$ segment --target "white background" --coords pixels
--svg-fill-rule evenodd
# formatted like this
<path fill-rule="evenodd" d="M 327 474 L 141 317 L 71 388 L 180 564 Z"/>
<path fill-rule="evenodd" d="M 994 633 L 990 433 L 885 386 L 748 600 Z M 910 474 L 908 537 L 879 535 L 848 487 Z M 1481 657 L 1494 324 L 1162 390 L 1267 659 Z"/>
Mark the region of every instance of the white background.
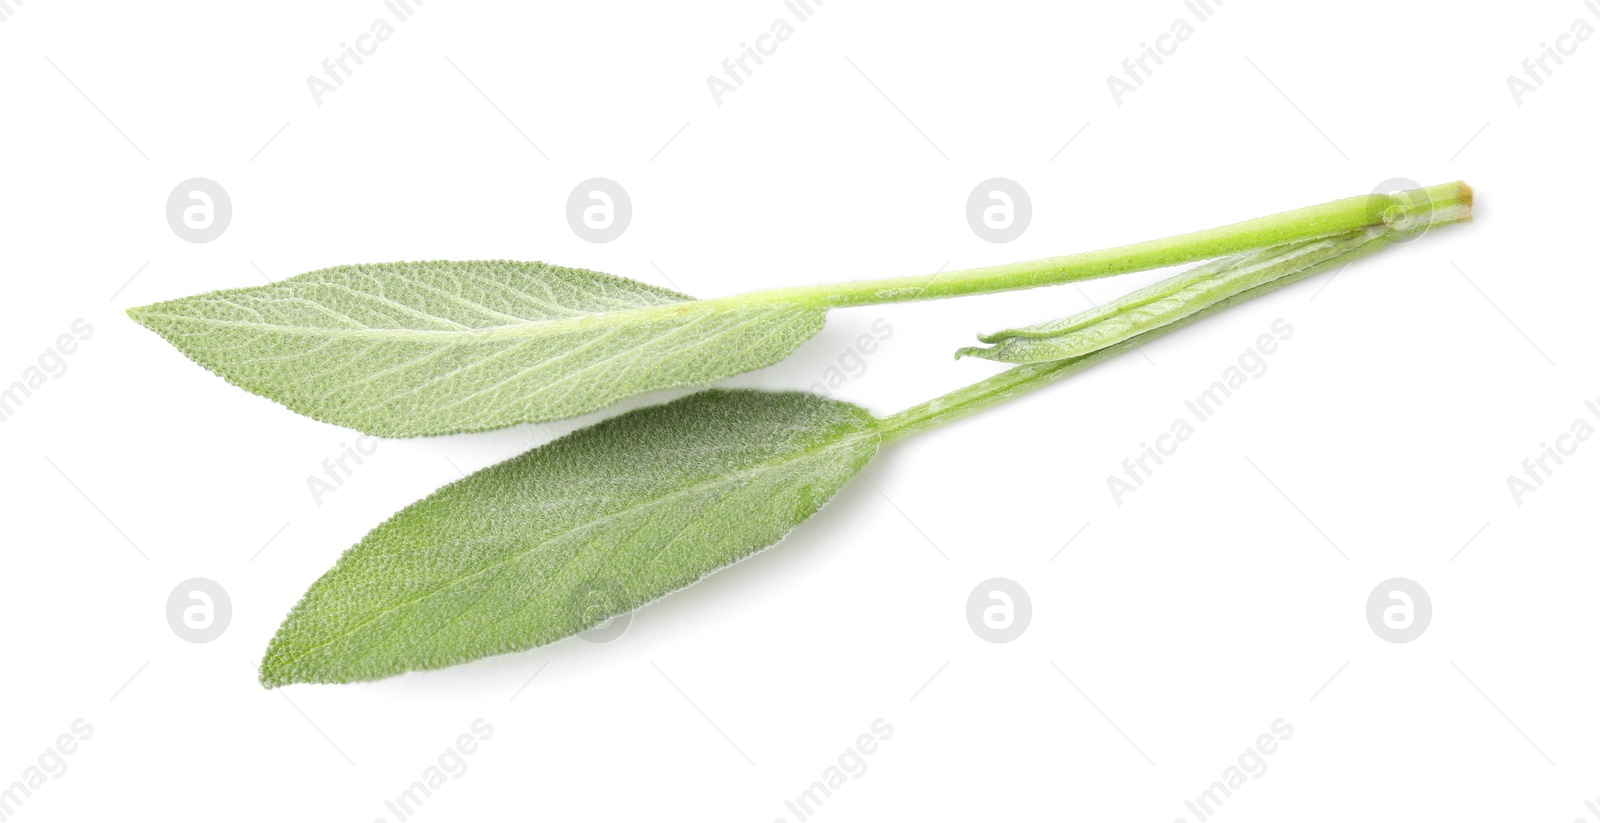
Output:
<path fill-rule="evenodd" d="M 1594 133 L 1600 37 L 1585 42 L 1518 106 L 1505 81 L 1578 19 L 1600 20 L 1580 2 L 1291 4 L 1230 0 L 1119 106 L 1105 80 L 1188 11 L 1180 2 L 944 5 L 829 1 L 718 107 L 705 80 L 788 10 L 780 2 L 426 4 L 319 107 L 305 80 L 387 10 L 379 3 L 10 3 L 0 34 L 1 384 L 16 380 L 80 317 L 95 331 L 0 429 L 4 511 L 0 787 L 20 778 L 78 717 L 94 731 L 13 818 L 398 819 L 386 806 L 481 717 L 494 731 L 413 819 L 799 819 L 788 806 L 880 717 L 895 731 L 815 813 L 818 819 L 1199 819 L 1186 806 L 1280 717 L 1295 731 L 1215 814 L 1221 819 L 1596 820 L 1596 572 L 1593 514 L 1600 446 L 1585 444 L 1518 506 L 1506 482 L 1600 397 L 1595 368 Z M 1017 261 L 1161 236 L 1366 192 L 1390 177 L 1474 185 L 1478 219 L 1264 298 L 1007 406 L 890 447 L 821 514 L 778 547 L 639 612 L 617 642 L 570 641 L 522 654 L 362 685 L 261 690 L 254 671 L 269 637 L 305 588 L 371 526 L 439 485 L 590 421 L 387 443 L 319 507 L 306 484 L 353 436 L 225 384 L 122 315 L 124 308 L 345 263 L 447 258 L 539 259 L 673 285 L 696 296 Z M 821 379 L 877 317 L 895 332 L 836 395 L 887 414 L 996 371 L 995 365 L 949 356 L 978 332 L 1065 315 L 1157 278 L 1154 273 L 1038 292 L 843 311 L 792 359 L 733 384 L 802 389 Z M 1294 335 L 1144 486 L 1117 505 L 1106 483 L 1280 317 Z M 584 243 L 565 223 L 568 192 L 594 175 L 616 179 L 632 194 L 634 222 L 615 243 Z M 974 185 L 996 175 L 1021 182 L 1034 202 L 1031 227 L 1004 246 L 976 238 L 963 213 Z M 214 243 L 185 243 L 166 224 L 165 201 L 179 180 L 213 178 L 232 195 L 233 223 Z M 980 580 L 1013 578 L 1032 596 L 1033 622 L 1015 643 L 989 644 L 967 627 L 965 601 Z M 164 617 L 169 592 L 191 577 L 212 578 L 232 596 L 232 624 L 213 643 L 185 643 Z M 1433 624 L 1407 645 L 1377 638 L 1363 612 L 1374 585 L 1401 575 L 1431 593 Z"/>

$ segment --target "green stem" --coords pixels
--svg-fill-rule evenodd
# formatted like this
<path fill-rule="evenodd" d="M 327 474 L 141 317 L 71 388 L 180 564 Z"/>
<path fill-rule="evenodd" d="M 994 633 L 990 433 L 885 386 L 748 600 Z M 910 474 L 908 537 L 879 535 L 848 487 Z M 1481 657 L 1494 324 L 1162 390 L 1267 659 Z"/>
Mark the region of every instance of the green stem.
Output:
<path fill-rule="evenodd" d="M 1399 224 L 1401 228 L 1342 254 L 1226 298 L 1170 323 L 1089 353 L 1063 360 L 1017 366 L 986 379 L 880 419 L 878 430 L 884 442 L 889 442 L 963 417 L 1078 373 L 1099 363 L 1164 336 L 1239 303 L 1271 292 L 1321 272 L 1342 266 L 1406 237 L 1418 234 L 1435 226 L 1470 219 L 1469 200 L 1433 210 L 1426 223 Z"/>
<path fill-rule="evenodd" d="M 1206 230 L 1101 250 L 1026 262 L 908 277 L 765 290 L 723 299 L 736 302 L 794 302 L 829 308 L 926 300 L 1040 287 L 1177 265 L 1266 247 L 1345 234 L 1372 226 L 1398 226 L 1441 210 L 1471 209 L 1472 191 L 1465 183 L 1457 182 L 1404 192 L 1353 197 Z"/>

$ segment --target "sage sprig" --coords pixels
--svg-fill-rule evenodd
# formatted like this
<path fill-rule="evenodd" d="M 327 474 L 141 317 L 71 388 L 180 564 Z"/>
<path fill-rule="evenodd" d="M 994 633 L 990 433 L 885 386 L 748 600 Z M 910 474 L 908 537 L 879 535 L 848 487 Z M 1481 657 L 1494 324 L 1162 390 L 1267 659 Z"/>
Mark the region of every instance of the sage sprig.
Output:
<path fill-rule="evenodd" d="M 1468 218 L 1466 207 L 1434 210 L 1425 221 L 1391 220 L 1382 227 L 1345 232 L 1329 243 L 1294 241 L 1173 277 L 1083 323 L 1065 321 L 1028 340 L 1063 341 L 1056 358 L 1038 359 L 882 419 L 852 404 L 799 392 L 707 391 L 604 421 L 457 481 L 399 512 L 345 553 L 291 611 L 268 647 L 259 675 L 264 686 L 362 681 L 532 648 L 567 637 L 650 602 L 777 542 L 818 510 L 886 444 L 1041 388 L 1235 305 L 1340 265 L 1432 226 Z M 1099 325 L 1108 332 L 1083 334 Z"/>
<path fill-rule="evenodd" d="M 1438 210 L 1470 204 L 1470 190 L 1458 183 L 1399 193 L 1359 196 L 1174 237 L 1043 260 L 920 276 L 773 289 L 704 300 L 614 275 L 544 264 L 498 261 L 393 263 L 330 268 L 251 288 L 226 290 L 130 309 L 130 316 L 227 381 L 312 418 L 383 436 L 404 437 L 474 431 L 574 417 L 601 409 L 629 396 L 667 388 L 702 386 L 780 361 L 820 330 L 829 308 L 935 299 L 1045 286 L 1182 264 L 1398 224 Z"/>

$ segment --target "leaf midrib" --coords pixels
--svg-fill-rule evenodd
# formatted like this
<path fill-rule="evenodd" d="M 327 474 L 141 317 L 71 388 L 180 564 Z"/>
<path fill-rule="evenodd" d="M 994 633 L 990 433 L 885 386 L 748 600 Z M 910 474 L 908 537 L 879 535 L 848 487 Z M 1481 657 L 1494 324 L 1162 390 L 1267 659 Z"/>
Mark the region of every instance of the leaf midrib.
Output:
<path fill-rule="evenodd" d="M 585 330 L 589 327 L 644 322 L 681 315 L 718 313 L 758 303 L 746 299 L 719 298 L 708 300 L 697 300 L 594 313 L 554 320 L 529 320 L 525 322 L 464 329 L 352 328 L 305 326 L 215 318 L 206 316 L 156 311 L 148 308 L 129 310 L 142 323 L 157 318 L 186 323 L 196 323 L 216 327 L 315 337 L 330 337 L 360 340 L 441 340 L 449 342 L 484 342 L 559 334 L 564 332 Z M 800 302 L 772 302 L 769 307 L 802 310 L 811 308 Z"/>

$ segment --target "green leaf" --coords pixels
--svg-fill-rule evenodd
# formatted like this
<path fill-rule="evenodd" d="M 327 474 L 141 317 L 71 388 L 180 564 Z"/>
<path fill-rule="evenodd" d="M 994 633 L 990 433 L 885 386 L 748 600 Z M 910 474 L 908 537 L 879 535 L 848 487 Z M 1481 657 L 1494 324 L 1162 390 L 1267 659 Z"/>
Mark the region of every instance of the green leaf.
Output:
<path fill-rule="evenodd" d="M 875 418 L 860 407 L 805 393 L 713 390 L 612 418 L 457 481 L 399 512 L 343 555 L 289 614 L 266 652 L 259 678 L 267 688 L 299 682 L 352 682 L 522 650 L 559 640 L 672 592 L 778 541 L 817 510 L 873 457 L 880 441 Z"/>
<path fill-rule="evenodd" d="M 335 267 L 305 274 L 265 286 L 221 291 L 132 309 L 129 315 L 226 380 L 313 418 L 382 436 L 403 437 L 474 431 L 567 418 L 592 412 L 632 395 L 672 387 L 701 386 L 781 360 L 822 328 L 826 310 L 795 301 L 699 301 L 672 291 L 603 273 L 536 263 L 500 261 L 435 261 Z"/>
<path fill-rule="evenodd" d="M 1352 259 L 1391 241 L 1396 232 L 1381 226 L 1335 237 L 1278 246 L 1214 260 L 1085 312 L 1066 318 L 980 336 L 982 342 L 996 344 L 989 348 L 967 347 L 957 351 L 957 357 L 972 356 L 1003 362 L 1021 364 L 1057 361 L 1083 356 L 1175 322 L 1262 285 Z"/>
<path fill-rule="evenodd" d="M 1187 234 L 1040 260 L 926 275 L 772 289 L 702 301 L 626 279 L 542 264 L 498 261 L 407 263 L 341 267 L 314 272 L 264 287 L 217 292 L 130 310 L 131 315 L 223 378 L 311 417 L 383 436 L 416 436 L 481 430 L 583 415 L 635 394 L 672 387 L 699 386 L 780 361 L 821 328 L 827 308 L 937 299 L 1065 283 L 1175 265 L 1378 226 L 1399 227 L 1446 213 L 1469 215 L 1472 195 L 1465 183 L 1455 183 L 1407 192 L 1354 197 Z"/>

